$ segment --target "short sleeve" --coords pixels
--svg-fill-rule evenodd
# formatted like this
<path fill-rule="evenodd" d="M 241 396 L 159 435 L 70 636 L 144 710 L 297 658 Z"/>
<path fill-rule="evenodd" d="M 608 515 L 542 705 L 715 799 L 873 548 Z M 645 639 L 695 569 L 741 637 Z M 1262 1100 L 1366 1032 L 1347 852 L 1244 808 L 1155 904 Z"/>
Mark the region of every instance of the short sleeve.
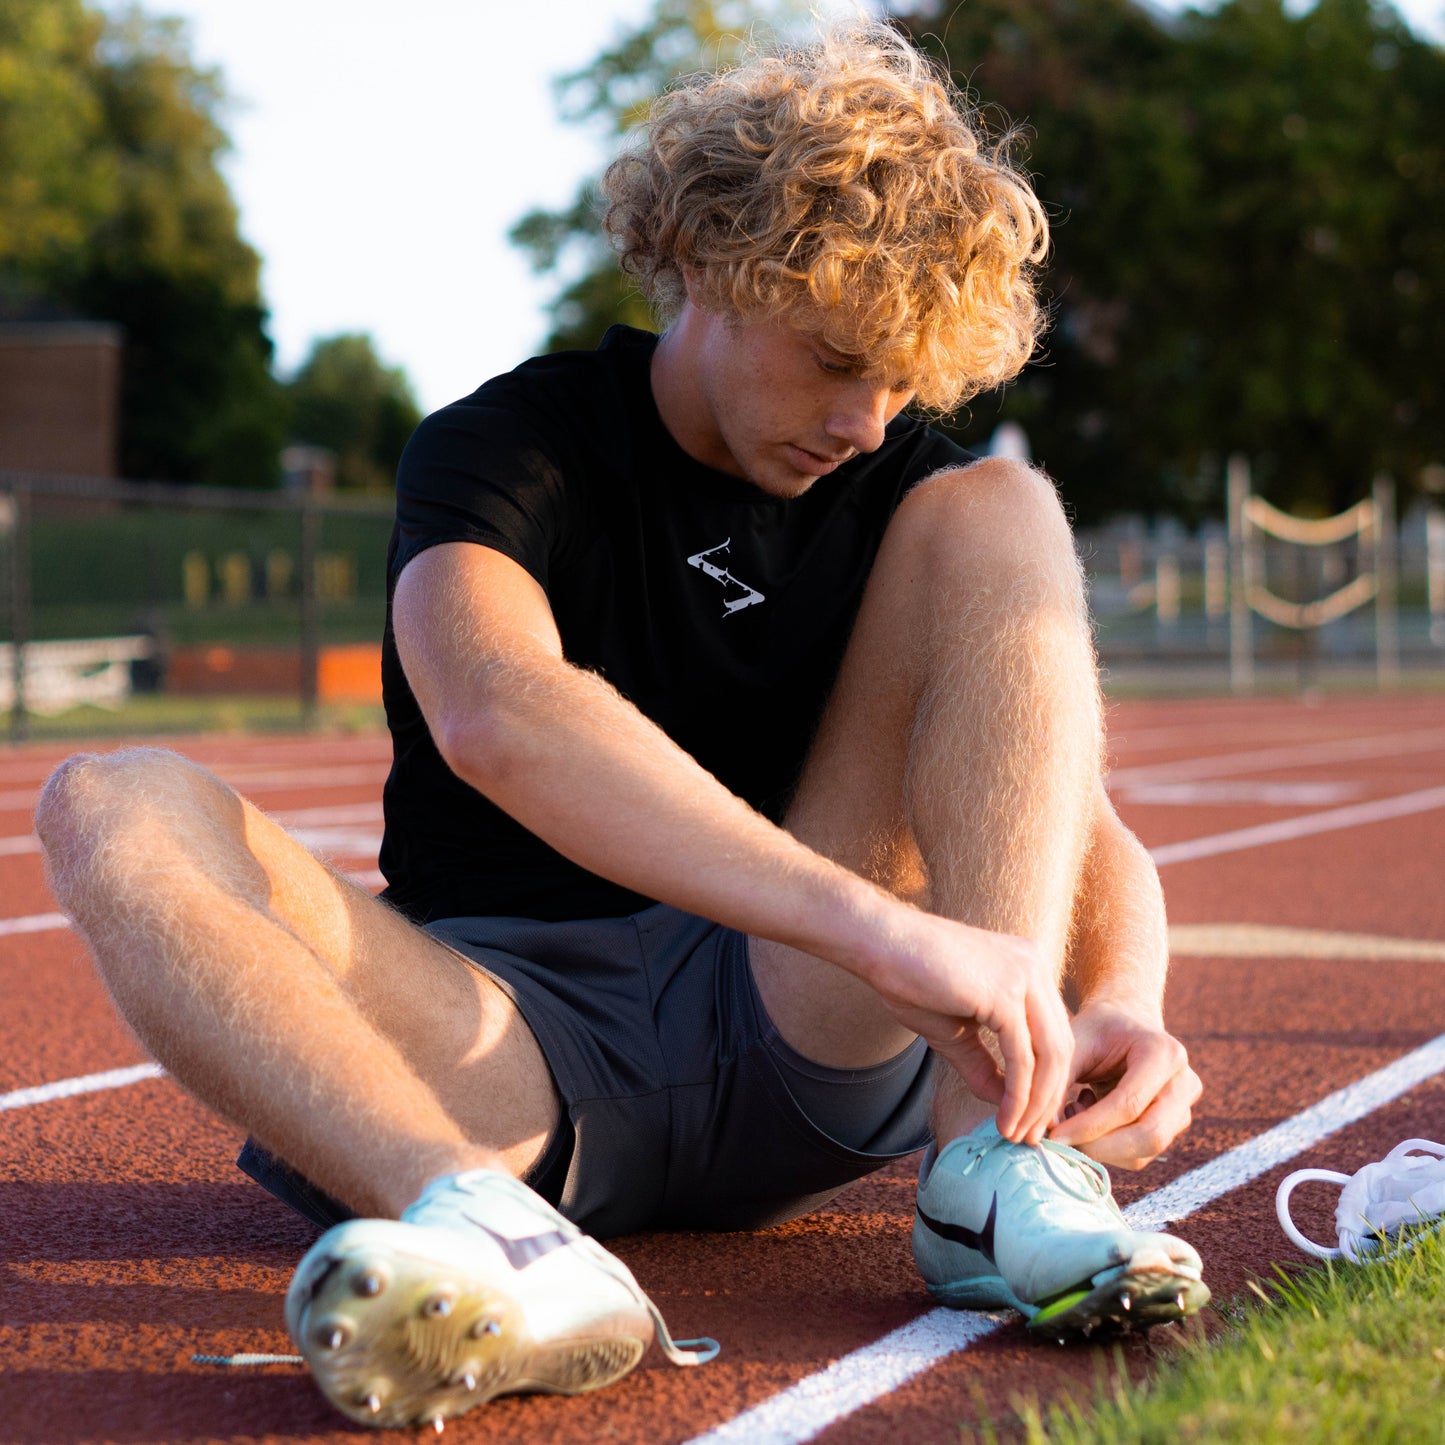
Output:
<path fill-rule="evenodd" d="M 413 558 L 434 545 L 457 541 L 474 542 L 499 551 L 521 565 L 546 590 L 551 559 L 560 547 L 566 514 L 563 469 L 530 422 L 510 408 L 469 399 L 427 416 L 410 439 L 398 467 L 396 528 L 391 563 L 393 581 Z"/>

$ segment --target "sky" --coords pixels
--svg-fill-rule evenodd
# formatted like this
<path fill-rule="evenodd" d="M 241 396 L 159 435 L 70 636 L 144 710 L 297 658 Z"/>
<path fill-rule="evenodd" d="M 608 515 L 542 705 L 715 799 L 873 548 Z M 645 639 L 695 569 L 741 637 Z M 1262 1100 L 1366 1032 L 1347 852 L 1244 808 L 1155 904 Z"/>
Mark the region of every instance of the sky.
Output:
<path fill-rule="evenodd" d="M 508 230 L 527 210 L 569 203 L 579 181 L 599 168 L 607 153 L 607 136 L 559 121 L 552 79 L 586 65 L 602 48 L 651 12 L 651 0 L 546 0 L 530 6 L 497 0 L 144 0 L 147 12 L 184 18 L 197 64 L 220 68 L 231 100 L 225 119 L 234 147 L 222 164 L 239 206 L 242 233 L 263 257 L 262 286 L 281 373 L 294 372 L 315 339 L 347 331 L 369 332 L 387 364 L 403 366 L 424 411 L 436 409 L 533 353 L 546 335 L 545 303 L 557 282 L 532 276 L 525 256 L 506 240 Z M 1396 6 L 1420 32 L 1445 40 L 1445 0 L 1404 0 Z M 823 0 L 821 10 L 858 8 L 841 0 Z"/>

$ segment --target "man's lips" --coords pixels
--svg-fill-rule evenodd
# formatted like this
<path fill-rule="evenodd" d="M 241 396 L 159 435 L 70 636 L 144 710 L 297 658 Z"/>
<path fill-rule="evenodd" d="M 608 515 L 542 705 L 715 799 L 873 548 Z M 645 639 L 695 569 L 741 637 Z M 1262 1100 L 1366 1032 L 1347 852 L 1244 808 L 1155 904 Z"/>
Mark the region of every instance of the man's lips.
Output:
<path fill-rule="evenodd" d="M 796 444 L 789 444 L 789 448 L 801 470 L 819 476 L 826 475 L 850 459 L 855 453 L 851 451 L 840 456 L 834 457 L 812 451 Z"/>

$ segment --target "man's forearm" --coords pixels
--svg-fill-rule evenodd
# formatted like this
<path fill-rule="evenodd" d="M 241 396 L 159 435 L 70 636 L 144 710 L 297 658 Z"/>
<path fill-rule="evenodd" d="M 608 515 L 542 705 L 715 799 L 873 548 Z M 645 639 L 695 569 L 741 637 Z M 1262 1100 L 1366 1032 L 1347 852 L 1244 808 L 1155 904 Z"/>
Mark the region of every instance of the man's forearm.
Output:
<path fill-rule="evenodd" d="M 507 666 L 478 699 L 469 721 L 437 738 L 447 763 L 456 773 L 572 861 L 630 889 L 744 931 L 791 945 L 866 976 L 891 912 L 904 907 L 868 882 L 807 848 L 736 797 L 601 678 L 556 659 L 535 656 Z"/>

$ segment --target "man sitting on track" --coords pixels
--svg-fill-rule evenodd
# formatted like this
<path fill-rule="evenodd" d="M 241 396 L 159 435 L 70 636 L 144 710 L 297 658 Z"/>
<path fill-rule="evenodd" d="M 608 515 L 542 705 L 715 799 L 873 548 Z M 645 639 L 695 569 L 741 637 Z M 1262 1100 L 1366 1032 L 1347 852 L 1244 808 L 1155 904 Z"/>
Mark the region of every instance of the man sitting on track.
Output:
<path fill-rule="evenodd" d="M 1052 484 L 1025 464 L 974 459 L 903 409 L 946 410 L 1018 373 L 1041 321 L 1030 278 L 1047 245 L 1041 206 L 941 78 L 891 30 L 854 24 L 805 49 L 690 82 L 658 102 L 645 137 L 608 171 L 609 234 L 668 326 L 661 337 L 616 329 L 596 352 L 538 358 L 425 421 L 401 464 L 384 671 L 395 762 L 386 788 L 385 903 L 349 886 L 211 774 L 156 750 L 71 759 L 48 784 L 38 815 L 56 894 L 84 931 L 121 1011 L 178 1081 L 255 1136 L 242 1165 L 328 1231 L 297 1268 L 286 1318 L 324 1391 L 349 1416 L 381 1425 L 444 1419 L 502 1391 L 592 1389 L 629 1371 L 657 1330 L 672 1359 L 688 1362 L 625 1267 L 583 1232 L 761 1228 L 816 1208 L 850 1180 L 925 1145 L 914 1254 L 933 1297 L 958 1307 L 1014 1305 L 1051 1338 L 1179 1317 L 1207 1298 L 1196 1253 L 1179 1239 L 1131 1233 L 1111 1201 L 1104 1163 L 1141 1167 L 1185 1127 L 1200 1084 L 1161 1019 L 1166 933 L 1156 872 L 1101 787 L 1101 713 L 1079 569 Z M 1103 1096 L 1057 1124 L 1068 1087 L 1088 1083 Z"/>

